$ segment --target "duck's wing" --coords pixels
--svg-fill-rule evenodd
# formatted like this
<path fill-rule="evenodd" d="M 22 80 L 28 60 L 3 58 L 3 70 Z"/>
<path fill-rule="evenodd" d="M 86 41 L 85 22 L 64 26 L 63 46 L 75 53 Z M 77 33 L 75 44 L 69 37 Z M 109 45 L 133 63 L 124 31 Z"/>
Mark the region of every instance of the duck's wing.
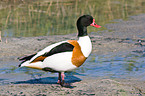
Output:
<path fill-rule="evenodd" d="M 63 42 L 56 43 L 51 45 L 47 47 L 41 51 L 35 54 L 34 54 L 27 56 L 24 57 L 19 59 L 19 60 L 23 62 L 20 64 L 24 63 L 24 62 L 29 60 L 31 62 L 29 63 L 34 63 L 39 61 L 43 61 L 45 58 L 53 55 L 58 53 L 67 52 L 73 51 L 74 46 L 68 42 L 66 41 L 61 41 Z"/>
<path fill-rule="evenodd" d="M 58 45 L 53 48 L 48 52 L 47 51 L 43 54 L 39 56 L 30 62 L 32 63 L 40 61 L 42 61 L 47 57 L 51 56 L 58 53 L 67 52 L 73 51 L 74 46 L 71 44 L 67 42 L 63 42 L 65 43 L 62 43 Z"/>

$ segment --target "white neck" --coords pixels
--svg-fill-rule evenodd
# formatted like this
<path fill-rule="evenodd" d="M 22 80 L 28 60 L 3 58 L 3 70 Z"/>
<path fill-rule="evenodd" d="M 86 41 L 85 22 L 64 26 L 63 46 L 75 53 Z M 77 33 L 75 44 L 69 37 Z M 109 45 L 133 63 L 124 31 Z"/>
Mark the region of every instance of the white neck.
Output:
<path fill-rule="evenodd" d="M 92 44 L 90 39 L 89 36 L 82 36 L 84 37 L 79 37 L 79 38 L 78 42 L 81 47 L 82 52 L 86 58 L 87 57 L 90 55 L 90 54 L 92 50 Z"/>

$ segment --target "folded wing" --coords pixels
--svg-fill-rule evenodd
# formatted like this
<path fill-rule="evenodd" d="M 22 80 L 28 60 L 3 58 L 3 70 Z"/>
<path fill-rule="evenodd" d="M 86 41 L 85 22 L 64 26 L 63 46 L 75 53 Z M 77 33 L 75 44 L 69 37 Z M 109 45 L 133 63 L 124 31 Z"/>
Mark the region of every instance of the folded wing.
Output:
<path fill-rule="evenodd" d="M 74 46 L 66 41 L 65 42 L 61 42 L 53 44 L 47 47 L 41 51 L 35 54 L 34 54 L 20 58 L 18 59 L 21 61 L 22 61 L 20 65 L 19 64 L 19 68 L 24 62 L 29 61 L 30 61 L 30 65 L 32 63 L 40 62 L 39 61 L 43 62 L 45 58 L 46 58 L 55 54 L 65 52 L 69 52 L 73 51 Z"/>

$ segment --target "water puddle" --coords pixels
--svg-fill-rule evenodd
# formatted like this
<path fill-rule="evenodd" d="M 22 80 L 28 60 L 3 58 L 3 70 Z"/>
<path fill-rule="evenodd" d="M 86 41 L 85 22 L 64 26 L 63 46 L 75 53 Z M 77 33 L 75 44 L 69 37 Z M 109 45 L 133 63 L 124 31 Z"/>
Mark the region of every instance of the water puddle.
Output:
<path fill-rule="evenodd" d="M 95 78 L 101 77 L 118 78 L 136 78 L 145 79 L 145 50 L 142 50 L 142 54 L 141 52 L 137 52 L 135 51 L 128 54 L 112 54 L 114 53 L 107 55 L 98 55 L 92 54 L 87 60 L 84 65 L 83 65 L 79 68 L 71 72 L 67 72 L 66 75 L 66 81 L 69 82 L 76 82 L 81 81 L 82 76 L 84 78 L 92 77 Z M 44 72 L 40 70 L 38 70 L 27 68 L 18 68 L 18 66 L 19 62 L 13 62 L 15 61 L 7 62 L 3 62 L 5 61 L 1 62 L 0 62 L 2 66 L 0 68 L 0 85 L 13 83 L 18 84 L 24 83 L 31 84 L 56 84 L 58 74 L 56 73 Z"/>
<path fill-rule="evenodd" d="M 140 79 L 144 79 L 145 77 L 145 75 L 142 74 L 145 74 L 145 58 L 144 60 L 145 56 L 145 51 L 144 54 L 138 54 L 132 53 L 124 55 L 125 54 L 121 55 L 111 55 L 113 54 L 107 55 L 93 56 L 92 55 L 89 59 L 86 63 L 86 64 L 82 65 L 84 66 L 82 67 L 75 72 L 77 72 L 84 74 L 87 76 L 97 77 L 104 76 L 102 77 L 119 78 L 125 78 L 134 77 L 132 78 L 140 77 Z"/>

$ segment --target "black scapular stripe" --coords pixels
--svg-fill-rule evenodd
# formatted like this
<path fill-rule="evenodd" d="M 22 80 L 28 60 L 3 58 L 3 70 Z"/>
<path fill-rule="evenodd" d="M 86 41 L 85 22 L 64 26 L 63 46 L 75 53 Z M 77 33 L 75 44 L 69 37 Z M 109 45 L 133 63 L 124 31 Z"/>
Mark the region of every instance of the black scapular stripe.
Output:
<path fill-rule="evenodd" d="M 65 52 L 73 51 L 74 46 L 71 44 L 67 43 L 63 43 L 53 48 L 48 52 L 43 55 L 43 56 L 47 57 L 52 55 L 55 54 Z"/>

